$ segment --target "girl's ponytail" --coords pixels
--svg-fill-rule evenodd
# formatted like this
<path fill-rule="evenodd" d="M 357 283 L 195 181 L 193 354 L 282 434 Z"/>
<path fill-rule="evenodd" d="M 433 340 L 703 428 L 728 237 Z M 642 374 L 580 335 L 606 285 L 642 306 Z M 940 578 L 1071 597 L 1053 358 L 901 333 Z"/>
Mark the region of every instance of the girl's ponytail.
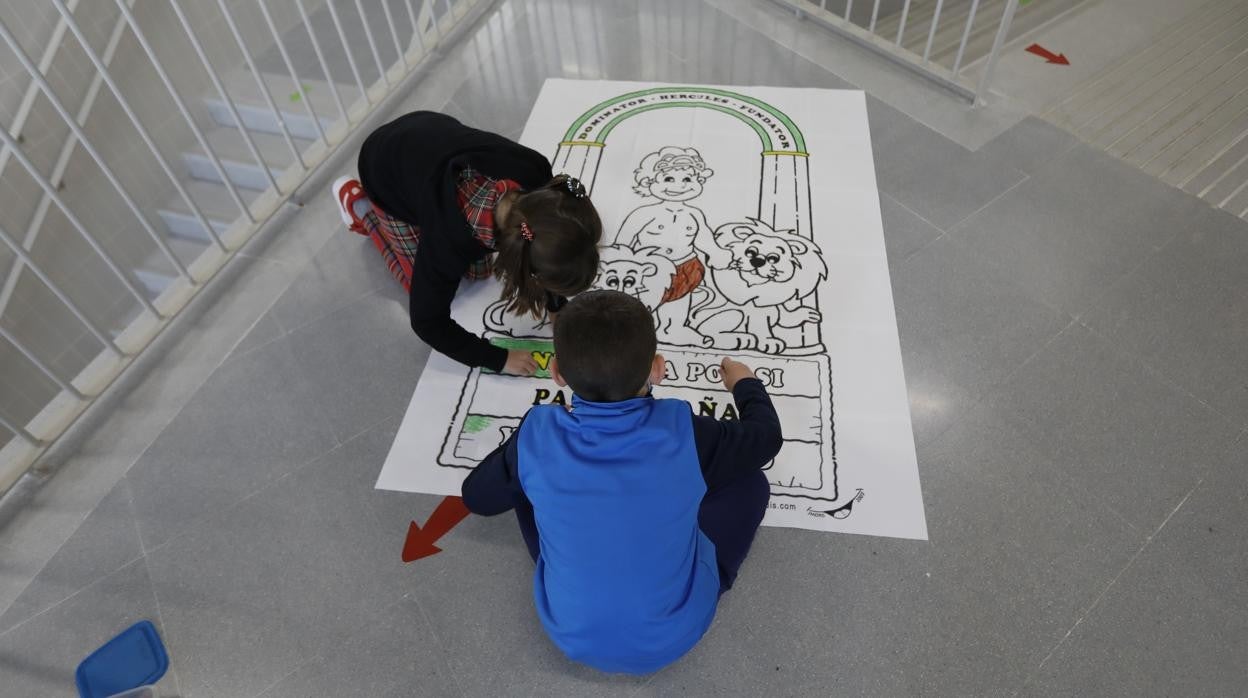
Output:
<path fill-rule="evenodd" d="M 529 313 L 540 318 L 546 307 L 548 293 L 564 296 L 572 296 L 588 288 L 596 276 L 598 263 L 598 244 L 601 238 L 601 222 L 582 184 L 575 178 L 560 174 L 542 187 L 519 195 L 514 202 L 495 242 L 497 254 L 494 264 L 495 274 L 503 284 L 502 298 L 510 301 L 508 310 L 517 314 Z"/>

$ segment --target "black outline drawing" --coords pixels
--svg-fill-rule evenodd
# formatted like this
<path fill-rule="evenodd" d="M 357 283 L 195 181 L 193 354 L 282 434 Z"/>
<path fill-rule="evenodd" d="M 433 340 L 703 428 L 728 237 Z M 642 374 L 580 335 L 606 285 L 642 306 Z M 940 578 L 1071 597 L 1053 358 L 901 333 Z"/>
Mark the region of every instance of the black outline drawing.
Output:
<path fill-rule="evenodd" d="M 476 466 L 476 457 L 456 455 L 464 443 L 481 440 L 478 434 L 491 434 L 495 437 L 480 450 L 487 452 L 503 443 L 524 415 L 499 415 L 497 397 L 484 396 L 481 405 L 477 405 L 478 395 L 486 395 L 481 389 L 482 380 L 514 383 L 546 380 L 486 372 L 473 368 L 465 377 L 458 396 L 455 413 L 448 427 L 436 460 L 438 466 L 470 470 Z M 789 460 L 783 468 L 773 472 L 775 461 L 764 467 L 773 488 L 773 495 L 832 502 L 839 498 L 839 488 L 835 444 L 835 429 L 831 402 L 812 395 L 772 389 L 768 391 L 777 402 L 786 398 L 815 400 L 819 406 L 812 427 L 819 438 L 785 438 L 785 444 L 805 443 L 818 446 L 818 458 L 809 461 Z M 810 363 L 820 377 L 814 382 L 826 386 L 831 396 L 831 377 L 826 356 L 768 356 L 748 351 L 734 354 L 748 363 L 752 361 L 765 368 L 773 368 L 776 361 Z M 731 401 L 731 396 L 723 391 L 712 391 L 705 386 L 687 385 L 678 380 L 670 383 L 666 381 L 657 388 L 661 394 L 666 388 L 701 394 L 717 392 L 724 401 Z M 671 354 L 678 354 L 685 359 L 696 359 L 707 365 L 714 365 L 722 354 L 703 350 L 672 350 Z M 464 427 L 469 418 L 491 418 L 491 424 L 485 429 L 469 433 Z M 694 412 L 699 412 L 699 405 L 691 402 Z M 485 407 L 476 412 L 473 407 Z"/>
<path fill-rule="evenodd" d="M 649 250 L 651 255 L 666 257 L 678 272 L 685 267 L 696 265 L 706 274 L 706 257 L 711 255 L 713 262 L 728 263 L 724 253 L 714 243 L 711 226 L 703 209 L 688 203 L 703 194 L 705 182 L 714 174 L 696 148 L 668 145 L 644 156 L 633 174 L 633 192 L 648 200 L 627 214 L 613 238 L 613 245 L 638 250 Z M 680 346 L 707 346 L 705 338 L 690 325 L 694 287 L 685 289 L 679 297 L 669 299 L 653 308 L 659 341 L 665 344 Z"/>
<path fill-rule="evenodd" d="M 715 107 L 736 117 L 764 136 L 756 216 L 736 214 L 714 229 L 701 209 L 685 203 L 702 194 L 700 186 L 692 196 L 673 196 L 674 202 L 655 195 L 627 215 L 616 233 L 614 244 L 604 247 L 595 288 L 615 288 L 635 295 L 654 312 L 661 350 L 665 355 L 727 352 L 747 362 L 810 360 L 819 367 L 821 394 L 818 407 L 817 442 L 820 446 L 817 462 L 785 459 L 786 467 L 773 483 L 773 495 L 835 503 L 839 490 L 831 363 L 823 344 L 818 288 L 827 278 L 827 268 L 814 237 L 808 157 L 800 132 L 783 113 L 753 98 L 710 88 L 661 88 L 620 96 L 621 106 L 600 105 L 609 123 L 654 109 L 653 100 L 678 99 L 666 108 L 705 107 L 687 96 L 696 93 L 741 100 L 757 109 L 747 110 Z M 686 296 L 688 303 L 661 302 L 674 280 L 675 265 L 690 260 L 685 247 L 666 244 L 657 235 L 639 242 L 640 233 L 658 218 L 636 220 L 650 213 L 691 216 L 698 229 L 691 232 L 689 245 L 705 270 L 703 281 Z M 713 173 L 694 148 L 666 146 L 643 157 L 633 176 L 635 193 L 651 195 L 656 162 L 667 156 L 668 171 L 681 170 L 702 186 Z M 576 126 L 569 131 L 555 156 L 556 167 L 576 172 L 578 157 L 581 180 L 589 166 L 591 195 L 609 126 L 590 134 L 594 121 L 581 134 Z M 443 467 L 471 468 L 470 460 L 453 455 L 466 435 L 462 427 L 475 401 L 481 372 L 475 369 L 467 375 L 437 461 Z M 550 325 L 504 312 L 506 305 L 498 301 L 485 310 L 483 323 L 489 333 L 516 338 L 550 339 Z M 490 426 L 497 439 L 505 436 L 507 424 Z M 778 281 L 784 292 L 769 292 Z M 581 125 L 597 108 L 581 116 Z M 768 290 L 760 296 L 751 290 Z"/>

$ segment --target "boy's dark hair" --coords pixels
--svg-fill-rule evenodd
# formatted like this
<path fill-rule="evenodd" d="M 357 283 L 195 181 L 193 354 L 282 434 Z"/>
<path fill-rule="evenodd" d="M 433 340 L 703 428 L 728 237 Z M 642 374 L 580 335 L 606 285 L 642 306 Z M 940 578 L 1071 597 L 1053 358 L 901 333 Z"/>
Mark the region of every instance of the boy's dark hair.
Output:
<path fill-rule="evenodd" d="M 597 211 L 579 183 L 565 175 L 559 175 L 542 187 L 518 195 L 512 204 L 506 223 L 495 240 L 497 254 L 494 264 L 495 275 L 503 284 L 502 298 L 511 301 L 508 310 L 517 314 L 529 313 L 539 318 L 546 308 L 547 292 L 566 297 L 574 295 L 590 287 L 596 275 L 599 261 L 598 247 L 602 234 L 602 225 Z M 522 225 L 526 226 L 532 235 L 526 237 Z"/>
<path fill-rule="evenodd" d="M 578 295 L 560 312 L 554 327 L 554 346 L 560 374 L 576 394 L 583 399 L 595 402 L 618 402 L 636 397 L 646 384 L 658 348 L 653 316 L 637 298 L 621 292 L 608 290 L 595 290 Z"/>

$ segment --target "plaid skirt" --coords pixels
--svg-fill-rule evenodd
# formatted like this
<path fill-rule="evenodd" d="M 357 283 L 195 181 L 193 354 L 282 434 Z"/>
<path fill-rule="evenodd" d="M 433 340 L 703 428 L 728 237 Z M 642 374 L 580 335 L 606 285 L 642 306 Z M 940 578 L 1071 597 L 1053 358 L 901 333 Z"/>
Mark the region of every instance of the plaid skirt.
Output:
<path fill-rule="evenodd" d="M 371 209 L 362 218 L 364 229 L 381 254 L 390 272 L 403 287 L 410 292 L 412 273 L 412 267 L 419 244 L 421 232 L 419 227 L 391 216 L 375 204 L 371 204 Z M 472 263 L 463 278 L 474 280 L 485 279 L 492 275 L 493 253 Z"/>

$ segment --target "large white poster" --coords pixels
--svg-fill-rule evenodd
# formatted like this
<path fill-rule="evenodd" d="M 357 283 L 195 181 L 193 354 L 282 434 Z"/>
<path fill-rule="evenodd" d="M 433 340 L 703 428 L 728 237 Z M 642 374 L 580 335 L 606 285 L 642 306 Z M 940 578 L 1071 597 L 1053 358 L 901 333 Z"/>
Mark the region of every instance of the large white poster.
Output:
<path fill-rule="evenodd" d="M 719 381 L 719 360 L 727 354 L 752 366 L 768 388 L 784 425 L 785 447 L 767 470 L 773 494 L 764 525 L 924 539 L 926 530 L 878 203 L 864 94 L 858 91 L 753 87 L 719 87 L 625 82 L 547 80 L 520 141 L 552 158 L 555 171 L 580 178 L 604 220 L 604 250 L 596 286 L 632 293 L 653 310 L 667 373 L 655 396 L 687 400 L 695 413 L 728 420 L 737 417 L 731 398 Z M 548 325 L 502 313 L 495 282 L 465 282 L 452 310 L 459 323 L 505 347 L 530 349 L 543 370 L 535 377 L 520 378 L 466 368 L 436 354 L 430 358 L 378 481 L 379 489 L 458 495 L 462 479 L 478 461 L 508 437 L 530 405 L 572 402 L 544 370 L 553 351 Z"/>

